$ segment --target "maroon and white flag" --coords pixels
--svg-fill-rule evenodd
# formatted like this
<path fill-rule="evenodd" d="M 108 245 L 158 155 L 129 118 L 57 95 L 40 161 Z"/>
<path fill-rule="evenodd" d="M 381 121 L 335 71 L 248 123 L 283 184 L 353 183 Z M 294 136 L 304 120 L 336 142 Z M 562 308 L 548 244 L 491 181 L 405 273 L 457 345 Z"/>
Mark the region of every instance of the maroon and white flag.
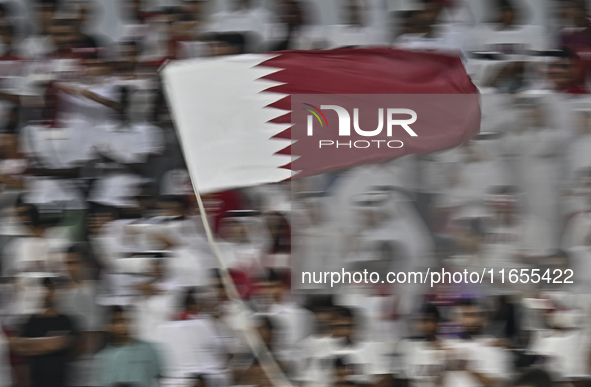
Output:
<path fill-rule="evenodd" d="M 460 58 L 438 54 L 410 52 L 387 48 L 360 48 L 323 51 L 289 51 L 278 53 L 209 58 L 169 63 L 163 70 L 166 91 L 190 173 L 201 193 L 206 193 L 303 177 L 363 164 L 381 162 L 408 154 L 425 154 L 457 146 L 467 141 L 480 131 L 480 112 L 478 91 L 466 73 Z"/>

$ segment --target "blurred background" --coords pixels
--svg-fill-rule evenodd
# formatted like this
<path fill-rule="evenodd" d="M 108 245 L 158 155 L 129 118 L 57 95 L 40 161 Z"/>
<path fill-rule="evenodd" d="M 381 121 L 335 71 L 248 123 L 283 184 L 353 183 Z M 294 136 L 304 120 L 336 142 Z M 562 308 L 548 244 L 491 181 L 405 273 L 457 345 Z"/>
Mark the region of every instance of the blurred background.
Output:
<path fill-rule="evenodd" d="M 579 0 L 392 0 L 156 1 L 132 0 L 78 1 L 1 1 L 0 7 L 0 387 L 107 386 L 270 386 L 278 383 L 265 372 L 273 358 L 293 386 L 588 386 L 591 380 L 591 105 L 590 91 L 591 31 L 587 2 Z M 196 200 L 162 88 L 159 70 L 170 61 L 246 53 L 381 46 L 459 56 L 481 95 L 481 133 L 467 144 L 435 154 L 406 156 L 380 165 L 366 165 L 294 181 L 204 195 L 203 200 L 221 255 L 244 304 L 229 297 L 222 284 L 223 273 L 207 241 Z M 406 271 L 495 269 L 482 285 L 344 284 L 330 288 L 320 283 L 303 284 L 290 273 L 295 266 L 301 271 Z M 546 278 L 501 283 L 498 270 L 536 270 Z M 257 344 L 248 343 L 244 332 L 256 332 Z"/>

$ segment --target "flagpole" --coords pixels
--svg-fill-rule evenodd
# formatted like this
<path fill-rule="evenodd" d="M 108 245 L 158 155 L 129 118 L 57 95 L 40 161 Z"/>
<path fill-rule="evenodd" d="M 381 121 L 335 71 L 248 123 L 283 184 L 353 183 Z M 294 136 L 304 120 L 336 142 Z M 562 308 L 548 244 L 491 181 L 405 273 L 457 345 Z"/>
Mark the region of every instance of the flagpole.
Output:
<path fill-rule="evenodd" d="M 247 324 L 243 333 L 248 344 L 259 363 L 264 371 L 275 386 L 289 387 L 293 387 L 291 383 L 287 378 L 264 343 L 262 341 L 259 334 L 252 328 L 251 324 Z M 214 255 L 220 267 L 221 279 L 229 299 L 239 305 L 240 313 L 246 313 L 246 307 L 239 295 L 234 283 L 230 277 L 210 226 L 205 209 L 202 198 L 196 185 L 195 179 L 191 179 L 193 189 L 196 196 L 201 219 L 204 226 L 207 239 Z"/>

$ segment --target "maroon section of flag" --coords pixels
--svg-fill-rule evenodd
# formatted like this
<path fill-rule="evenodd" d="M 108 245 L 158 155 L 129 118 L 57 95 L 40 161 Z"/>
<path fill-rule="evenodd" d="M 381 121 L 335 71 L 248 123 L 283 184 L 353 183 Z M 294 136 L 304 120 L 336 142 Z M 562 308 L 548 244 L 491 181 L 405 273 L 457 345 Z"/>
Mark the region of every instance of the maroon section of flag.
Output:
<path fill-rule="evenodd" d="M 264 78 L 283 83 L 266 91 L 289 95 L 270 106 L 292 112 L 270 122 L 294 125 L 275 137 L 297 140 L 295 144 L 278 153 L 301 157 L 285 167 L 299 172 L 295 178 L 313 175 L 337 169 L 375 162 L 381 162 L 408 154 L 425 154 L 460 145 L 479 132 L 480 124 L 479 92 L 469 78 L 460 59 L 452 56 L 428 53 L 420 53 L 384 48 L 364 48 L 321 51 L 287 51 L 259 65 L 282 69 Z M 349 134 L 339 124 L 344 124 L 345 111 L 350 115 Z M 397 123 L 415 118 L 410 126 L 414 135 Z M 382 113 L 383 127 L 379 133 L 367 133 L 379 129 L 380 108 Z M 329 148 L 330 140 L 345 146 Z M 335 106 L 343 108 L 340 115 Z M 333 106 L 328 109 L 321 106 Z M 326 147 L 321 146 L 322 139 Z"/>

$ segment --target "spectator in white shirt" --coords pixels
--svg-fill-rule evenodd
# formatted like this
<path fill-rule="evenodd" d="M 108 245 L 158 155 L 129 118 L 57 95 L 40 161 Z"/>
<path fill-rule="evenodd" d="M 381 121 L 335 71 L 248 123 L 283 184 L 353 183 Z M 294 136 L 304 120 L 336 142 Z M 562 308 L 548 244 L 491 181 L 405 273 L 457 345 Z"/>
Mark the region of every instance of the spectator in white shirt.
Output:
<path fill-rule="evenodd" d="M 317 49 L 326 47 L 325 27 L 311 16 L 316 15 L 316 11 L 310 3 L 302 0 L 280 0 L 278 3 L 278 9 L 279 21 L 272 28 L 272 32 L 271 41 L 268 48 L 269 51 L 278 51 L 292 49 Z"/>
<path fill-rule="evenodd" d="M 530 214 L 524 214 L 520 208 L 519 193 L 513 186 L 499 186 L 492 191 L 488 201 L 488 206 L 491 211 L 490 215 L 484 218 L 484 224 L 485 238 L 482 244 L 482 249 L 485 265 L 497 268 L 513 268 L 520 269 L 528 266 L 535 257 L 549 254 L 557 245 L 556 238 L 552 238 L 552 230 L 548 221 Z"/>
<path fill-rule="evenodd" d="M 369 46 L 383 44 L 385 43 L 385 38 L 377 26 L 372 25 L 371 15 L 370 2 L 366 0 L 342 0 L 341 5 L 343 22 L 339 24 L 330 26 L 327 30 L 327 34 L 329 42 L 329 48 L 333 48 L 353 46 Z"/>
<path fill-rule="evenodd" d="M 79 332 L 79 336 L 73 359 L 69 365 L 70 370 L 68 382 L 68 386 L 82 387 L 91 385 L 92 357 L 97 351 L 102 338 L 100 325 L 104 320 L 101 310 L 95 301 L 96 293 L 96 287 L 94 282 L 88 279 L 89 258 L 84 245 L 74 245 L 69 248 L 64 257 L 67 276 L 69 280 L 67 284 L 57 290 L 56 301 L 58 310 L 73 319 Z"/>
<path fill-rule="evenodd" d="M 212 379 L 227 383 L 227 365 L 228 355 L 224 340 L 219 335 L 217 331 L 215 321 L 207 312 L 207 296 L 203 289 L 189 288 L 184 294 L 184 311 L 178 320 L 164 322 L 157 327 L 153 339 L 161 343 L 167 354 L 167 370 L 166 375 L 175 378 L 182 378 L 197 374 L 206 375 L 208 379 Z"/>
<path fill-rule="evenodd" d="M 523 55 L 533 50 L 538 51 L 548 49 L 548 44 L 544 30 L 541 26 L 536 26 L 522 23 L 524 21 L 519 19 L 525 17 L 525 12 L 519 10 L 515 0 L 493 0 L 489 2 L 493 9 L 493 19 L 491 23 L 487 23 L 483 25 L 479 34 L 479 41 L 475 50 L 491 52 L 496 52 L 509 55 Z"/>
<path fill-rule="evenodd" d="M 55 46 L 54 45 L 51 39 L 49 30 L 53 19 L 57 9 L 57 1 L 50 1 L 36 0 L 33 5 L 33 14 L 34 30 L 31 35 L 30 35 L 21 42 L 20 49 L 20 56 L 27 58 L 37 59 L 44 57 L 53 52 Z"/>
<path fill-rule="evenodd" d="M 409 50 L 432 51 L 463 55 L 463 52 L 469 50 L 472 45 L 470 39 L 472 35 L 466 29 L 447 25 L 448 26 L 437 24 L 443 8 L 441 2 L 434 0 L 423 0 L 421 9 L 412 12 L 411 17 L 406 19 L 406 32 L 397 37 L 394 42 L 394 46 Z"/>
<path fill-rule="evenodd" d="M 549 45 L 544 28 L 536 25 L 524 24 L 523 19 L 528 12 L 519 9 L 515 0 L 490 0 L 493 10 L 493 18 L 490 22 L 481 24 L 474 32 L 475 38 L 471 51 L 501 54 L 502 61 L 474 61 L 480 68 L 481 76 L 485 85 L 493 85 L 497 87 L 502 83 L 512 82 L 515 86 L 507 92 L 513 92 L 521 86 L 516 84 L 526 82 L 530 67 L 528 56 L 534 51 L 547 50 Z"/>
<path fill-rule="evenodd" d="M 10 308 L 12 316 L 16 318 L 21 315 L 39 312 L 43 305 L 43 288 L 41 284 L 41 276 L 57 276 L 63 269 L 63 255 L 69 242 L 62 229 L 53 227 L 44 220 L 43 216 L 35 206 L 30 204 L 20 205 L 19 209 L 24 236 L 12 239 L 4 248 L 3 276 L 14 278 L 16 296 Z"/>
<path fill-rule="evenodd" d="M 60 122 L 56 121 L 58 99 L 56 93 L 56 89 L 50 86 L 45 95 L 44 117 L 45 121 L 32 123 L 23 128 L 19 134 L 19 143 L 22 151 L 31 161 L 30 175 L 25 180 L 27 191 L 25 198 L 27 202 L 48 207 L 62 205 L 69 210 L 80 210 L 85 208 L 84 193 L 78 179 L 82 165 L 93 158 L 91 137 L 86 122 L 78 119 L 64 120 Z"/>
<path fill-rule="evenodd" d="M 317 386 L 329 386 L 335 375 L 334 362 L 335 358 L 346 356 L 355 372 L 348 379 L 358 383 L 377 383 L 383 380 L 384 375 L 389 374 L 383 343 L 372 342 L 359 339 L 359 326 L 362 322 L 354 310 L 344 307 L 334 307 L 330 325 L 332 336 L 324 345 L 315 347 L 310 354 L 309 362 L 303 377 L 304 385 Z"/>
<path fill-rule="evenodd" d="M 562 158 L 567 146 L 568 133 L 558 128 L 554 127 L 546 108 L 547 104 L 543 101 L 524 103 L 521 107 L 522 122 L 514 131 L 507 133 L 505 138 L 509 169 L 510 173 L 524 195 L 524 214 L 540 218 L 550 226 L 555 248 L 561 233 L 561 220 L 559 216 L 559 184 L 562 180 L 562 173 L 563 169 Z"/>
<path fill-rule="evenodd" d="M 402 357 L 401 370 L 401 378 L 409 380 L 411 386 L 418 387 L 427 387 L 436 386 L 441 383 L 446 367 L 446 359 L 444 341 L 438 336 L 441 317 L 439 310 L 435 305 L 427 304 L 421 311 L 419 324 L 421 329 L 421 337 L 416 339 L 406 340 L 398 344 L 398 351 Z"/>
<path fill-rule="evenodd" d="M 484 386 L 488 387 L 495 386 L 502 382 L 509 374 L 508 370 L 509 358 L 505 350 L 497 345 L 497 340 L 493 337 L 483 336 L 483 330 L 487 322 L 486 312 L 475 299 L 468 298 L 461 300 L 457 311 L 461 328 L 461 338 L 457 340 L 450 340 L 445 343 L 447 351 L 447 360 L 446 371 L 443 377 L 443 386 L 466 387 Z"/>
<path fill-rule="evenodd" d="M 124 29 L 123 33 L 121 37 L 126 40 L 135 40 L 141 43 L 144 48 L 143 58 L 148 59 L 153 59 L 160 58 L 162 53 L 161 42 L 165 40 L 164 27 L 157 22 L 156 15 L 147 11 L 147 5 L 145 0 L 121 0 L 122 10 L 121 15 L 123 19 Z"/>
<path fill-rule="evenodd" d="M 103 163 L 102 174 L 91 190 L 88 200 L 105 205 L 116 203 L 120 206 L 132 207 L 136 205 L 133 199 L 138 193 L 140 186 L 143 182 L 143 166 L 148 162 L 150 158 L 159 154 L 163 151 L 163 141 L 161 129 L 148 123 L 137 123 L 131 122 L 128 115 L 131 95 L 130 87 L 122 86 L 120 90 L 121 97 L 120 102 L 122 110 L 116 122 L 101 125 L 96 130 L 99 135 L 94 145 L 94 149 L 102 159 Z"/>
<path fill-rule="evenodd" d="M 134 324 L 137 328 L 137 337 L 143 340 L 150 341 L 154 339 L 158 326 L 164 322 L 172 320 L 176 306 L 178 291 L 170 279 L 166 270 L 166 263 L 161 257 L 153 260 L 152 264 L 147 273 L 148 279 L 138 284 L 137 287 L 141 294 L 135 302 Z"/>
<path fill-rule="evenodd" d="M 314 331 L 307 337 L 298 343 L 296 351 L 294 352 L 295 356 L 293 360 L 295 364 L 295 374 L 292 379 L 299 382 L 310 382 L 305 378 L 314 377 L 308 371 L 309 361 L 320 349 L 325 346 L 332 340 L 331 321 L 333 317 L 333 309 L 334 307 L 331 295 L 311 295 L 306 307 L 314 313 Z"/>
<path fill-rule="evenodd" d="M 219 33 L 232 32 L 244 34 L 246 41 L 246 50 L 249 52 L 259 52 L 262 50 L 269 38 L 273 15 L 265 8 L 256 6 L 252 0 L 232 0 L 230 3 L 230 10 L 220 12 L 211 16 L 210 20 L 204 28 L 204 32 L 215 32 Z"/>
<path fill-rule="evenodd" d="M 312 317 L 311 313 L 289 298 L 289 294 L 280 275 L 278 270 L 272 269 L 266 269 L 266 274 L 259 278 L 255 285 L 256 293 L 253 301 L 254 309 L 260 314 L 273 317 L 278 323 L 277 350 L 283 352 L 286 357 L 291 355 L 291 351 L 295 348 L 295 345 L 310 334 L 312 329 Z"/>

